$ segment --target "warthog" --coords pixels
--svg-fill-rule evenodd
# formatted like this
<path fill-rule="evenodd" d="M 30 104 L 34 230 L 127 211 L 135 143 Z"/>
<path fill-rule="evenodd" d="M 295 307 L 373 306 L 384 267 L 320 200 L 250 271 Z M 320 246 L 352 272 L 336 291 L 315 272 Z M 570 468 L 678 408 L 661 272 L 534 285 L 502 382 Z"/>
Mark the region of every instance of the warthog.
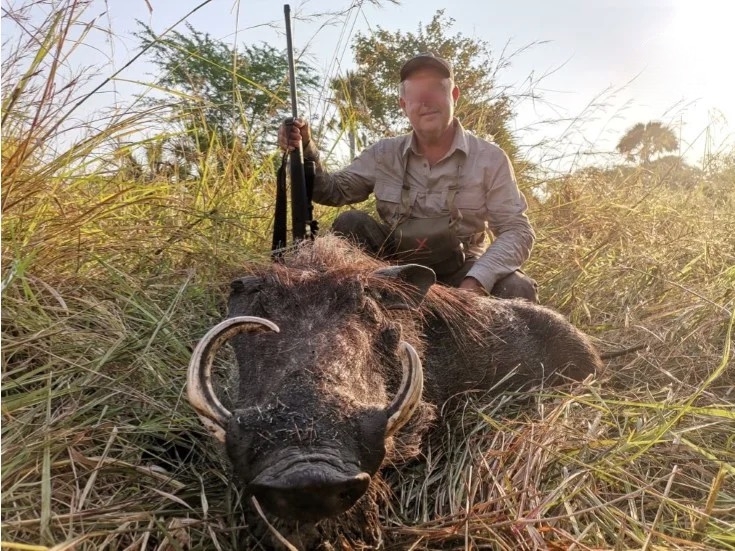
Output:
<path fill-rule="evenodd" d="M 389 266 L 369 257 L 337 237 L 327 236 L 302 245 L 280 263 L 254 269 L 250 275 L 234 280 L 228 306 L 230 317 L 210 330 L 196 348 L 188 371 L 188 398 L 206 426 L 224 445 L 235 475 L 248 496 L 254 496 L 266 512 L 278 518 L 282 531 L 299 535 L 301 546 L 315 546 L 315 540 L 347 526 L 364 541 L 378 538 L 373 529 L 377 518 L 376 493 L 380 485 L 378 471 L 386 463 L 397 464 L 418 454 L 420 442 L 431 428 L 436 407 L 468 390 L 497 391 L 570 379 L 581 380 L 601 367 L 600 358 L 586 337 L 555 311 L 520 300 L 498 300 L 435 284 L 434 272 L 419 265 Z M 216 351 L 231 338 L 240 372 L 234 410 L 228 411 L 214 394 L 210 371 Z"/>

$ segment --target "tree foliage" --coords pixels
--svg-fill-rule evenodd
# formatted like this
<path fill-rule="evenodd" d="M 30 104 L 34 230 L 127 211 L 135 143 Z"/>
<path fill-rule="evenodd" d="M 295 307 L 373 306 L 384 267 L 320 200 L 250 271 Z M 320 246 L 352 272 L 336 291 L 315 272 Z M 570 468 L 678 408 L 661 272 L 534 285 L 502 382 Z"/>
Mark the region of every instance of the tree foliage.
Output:
<path fill-rule="evenodd" d="M 353 47 L 357 67 L 347 80 L 338 78 L 332 82 L 333 89 L 346 90 L 345 82 L 349 83 L 349 94 L 337 99 L 345 113 L 345 105 L 356 107 L 348 119 L 358 123 L 369 139 L 407 132 L 410 128 L 398 105 L 398 91 L 400 67 L 406 59 L 423 52 L 431 52 L 450 61 L 454 68 L 456 82 L 462 92 L 455 113 L 466 127 L 480 137 L 493 138 L 514 158 L 516 148 L 507 128 L 512 115 L 508 97 L 496 87 L 492 70 L 493 64 L 488 42 L 466 37 L 459 33 L 452 35 L 448 34 L 454 22 L 439 9 L 427 25 L 420 25 L 417 32 L 389 31 L 379 27 L 373 32 L 357 35 Z"/>
<path fill-rule="evenodd" d="M 617 151 L 631 161 L 638 160 L 640 164 L 649 164 L 653 156 L 665 152 L 675 151 L 679 145 L 678 140 L 672 129 L 658 121 L 651 121 L 645 124 L 639 123 L 630 128 L 617 144 Z"/>
<path fill-rule="evenodd" d="M 237 141 L 261 146 L 273 143 L 277 126 L 281 120 L 289 115 L 291 107 L 287 77 L 288 66 L 286 53 L 268 45 L 245 45 L 239 50 L 188 25 L 186 33 L 175 31 L 159 38 L 150 27 L 140 23 L 141 29 L 136 35 L 144 48 L 149 46 L 152 61 L 159 71 L 159 82 L 168 92 L 167 103 L 185 123 L 188 132 L 195 138 L 200 149 L 206 148 L 214 136 L 219 143 L 226 146 Z M 297 66 L 297 85 L 300 93 L 316 90 L 319 82 L 316 70 L 301 61 Z"/>
<path fill-rule="evenodd" d="M 365 81 L 363 76 L 348 70 L 345 76 L 332 79 L 330 84 L 338 110 L 340 129 L 347 135 L 350 146 L 350 158 L 355 157 L 358 143 L 365 140 L 359 140 L 358 133 L 360 129 L 370 126 L 371 116 L 371 110 L 366 98 Z"/>

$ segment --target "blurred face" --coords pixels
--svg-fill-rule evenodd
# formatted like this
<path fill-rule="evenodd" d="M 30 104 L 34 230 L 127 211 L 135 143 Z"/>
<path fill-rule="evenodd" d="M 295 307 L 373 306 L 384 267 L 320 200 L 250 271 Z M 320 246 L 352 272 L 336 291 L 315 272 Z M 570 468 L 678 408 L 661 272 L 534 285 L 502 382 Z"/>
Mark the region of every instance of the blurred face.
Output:
<path fill-rule="evenodd" d="M 401 85 L 401 94 L 399 101 L 401 107 L 408 118 L 414 131 L 422 138 L 431 140 L 439 137 L 450 127 L 453 119 L 455 103 L 459 96 L 459 88 L 449 79 L 432 69 L 420 69 L 411 74 Z"/>

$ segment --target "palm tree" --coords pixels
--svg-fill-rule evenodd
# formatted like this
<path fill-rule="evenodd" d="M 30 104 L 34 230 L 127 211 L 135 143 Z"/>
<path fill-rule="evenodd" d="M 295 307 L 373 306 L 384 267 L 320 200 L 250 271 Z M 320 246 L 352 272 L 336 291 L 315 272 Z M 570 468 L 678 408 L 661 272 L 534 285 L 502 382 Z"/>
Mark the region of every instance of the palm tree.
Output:
<path fill-rule="evenodd" d="M 634 162 L 637 156 L 641 164 L 646 164 L 650 162 L 652 156 L 662 152 L 668 152 L 676 150 L 679 145 L 678 140 L 672 129 L 660 122 L 656 121 L 651 121 L 645 124 L 639 123 L 628 130 L 618 143 L 617 147 L 617 151 L 623 155 L 625 155 L 627 160 Z"/>

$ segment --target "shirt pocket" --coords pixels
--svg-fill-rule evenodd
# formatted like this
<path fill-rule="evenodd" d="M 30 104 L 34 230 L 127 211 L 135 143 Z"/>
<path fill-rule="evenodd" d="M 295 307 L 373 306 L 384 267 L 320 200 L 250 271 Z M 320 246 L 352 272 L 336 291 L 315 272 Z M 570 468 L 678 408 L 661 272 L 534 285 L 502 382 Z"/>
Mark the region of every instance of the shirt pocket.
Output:
<path fill-rule="evenodd" d="M 424 204 L 422 209 L 427 216 L 435 216 L 449 214 L 449 209 L 447 203 L 447 197 L 448 193 L 446 189 L 439 191 L 428 191 L 421 197 L 419 197 L 419 202 Z"/>
<path fill-rule="evenodd" d="M 462 220 L 460 223 L 458 232 L 461 238 L 468 240 L 475 237 L 480 238 L 477 234 L 484 233 L 486 229 L 487 210 L 485 193 L 482 184 L 471 185 L 460 189 L 455 198 L 455 205 L 462 215 Z"/>
<path fill-rule="evenodd" d="M 461 212 L 470 211 L 476 214 L 486 211 L 486 202 L 485 193 L 482 185 L 478 184 L 463 187 L 459 189 L 455 198 L 455 205 Z"/>
<path fill-rule="evenodd" d="M 396 222 L 401 211 L 401 200 L 402 184 L 391 180 L 391 179 L 383 177 L 377 179 L 374 190 L 374 194 L 376 199 L 376 208 L 381 219 L 385 222 L 389 224 Z"/>

